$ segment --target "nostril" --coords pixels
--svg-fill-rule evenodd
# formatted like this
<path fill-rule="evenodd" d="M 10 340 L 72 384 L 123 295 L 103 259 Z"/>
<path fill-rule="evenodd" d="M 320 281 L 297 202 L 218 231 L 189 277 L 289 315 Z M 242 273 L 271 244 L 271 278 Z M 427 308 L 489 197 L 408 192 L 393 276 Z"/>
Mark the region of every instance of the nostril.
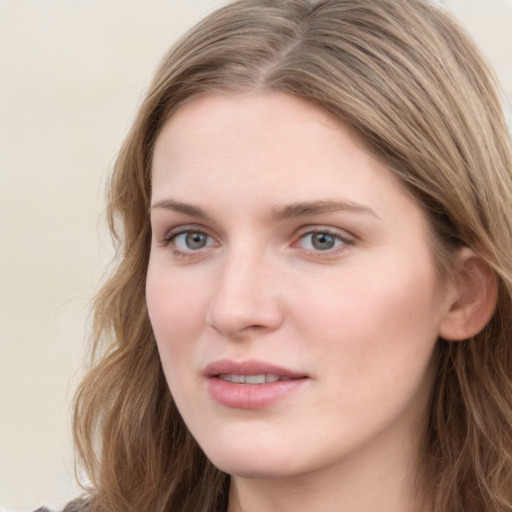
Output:
<path fill-rule="evenodd" d="M 227 255 L 217 275 L 218 280 L 210 298 L 210 302 L 206 317 L 206 324 L 226 336 L 237 337 L 274 329 L 279 326 L 282 320 L 282 315 L 275 286 L 275 280 L 269 283 L 270 273 L 261 271 L 262 267 L 269 264 L 259 257 L 251 256 L 245 248 L 243 253 L 234 249 Z"/>
<path fill-rule="evenodd" d="M 258 305 L 250 301 L 244 303 L 240 302 L 234 306 L 218 300 L 213 302 L 208 312 L 206 319 L 206 324 L 221 334 L 234 338 L 238 338 L 253 334 L 262 333 L 268 330 L 272 330 L 278 327 L 282 323 L 281 315 L 278 306 L 271 301 L 267 301 L 265 307 L 258 307 Z"/>

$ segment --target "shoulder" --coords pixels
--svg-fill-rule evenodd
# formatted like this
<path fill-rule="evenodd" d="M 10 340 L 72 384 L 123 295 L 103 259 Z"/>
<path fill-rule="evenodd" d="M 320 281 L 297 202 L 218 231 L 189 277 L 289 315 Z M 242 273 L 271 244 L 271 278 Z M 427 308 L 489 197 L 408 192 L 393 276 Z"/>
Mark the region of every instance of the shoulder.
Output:
<path fill-rule="evenodd" d="M 63 510 L 58 512 L 90 512 L 90 509 L 87 505 L 83 500 L 77 500 L 72 502 L 65 506 Z M 33 512 L 55 512 L 57 511 L 52 511 L 46 507 L 41 507 Z"/>
<path fill-rule="evenodd" d="M 91 512 L 91 509 L 86 502 L 82 500 L 77 500 L 79 501 L 74 501 L 70 503 L 66 506 L 62 512 Z"/>

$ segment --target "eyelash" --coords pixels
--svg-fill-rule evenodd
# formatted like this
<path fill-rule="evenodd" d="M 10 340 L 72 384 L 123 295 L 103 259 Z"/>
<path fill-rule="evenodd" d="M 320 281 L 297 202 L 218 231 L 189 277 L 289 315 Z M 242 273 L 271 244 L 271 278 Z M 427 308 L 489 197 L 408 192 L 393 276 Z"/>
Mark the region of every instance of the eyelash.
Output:
<path fill-rule="evenodd" d="M 164 247 L 171 247 L 173 256 L 183 258 L 199 256 L 202 250 L 211 246 L 208 242 L 215 239 L 201 227 L 191 226 L 182 226 L 168 232 L 165 236 L 160 245 Z M 316 258 L 326 258 L 339 256 L 343 252 L 355 243 L 354 239 L 350 237 L 342 235 L 339 231 L 324 227 L 310 228 L 300 233 L 296 240 L 292 243 L 292 247 L 296 247 L 309 236 L 320 235 L 326 235 L 334 239 L 335 246 L 324 250 L 298 247 L 298 249 L 303 251 Z M 207 245 L 196 250 L 192 249 L 185 250 L 177 249 L 176 240 L 180 235 L 197 234 L 208 238 Z"/>

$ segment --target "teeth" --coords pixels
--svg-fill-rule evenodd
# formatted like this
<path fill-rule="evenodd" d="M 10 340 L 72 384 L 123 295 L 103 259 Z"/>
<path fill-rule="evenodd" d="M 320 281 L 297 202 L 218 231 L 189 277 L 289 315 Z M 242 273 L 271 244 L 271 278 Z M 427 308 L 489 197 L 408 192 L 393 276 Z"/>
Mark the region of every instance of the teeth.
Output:
<path fill-rule="evenodd" d="M 265 383 L 265 374 L 261 374 L 257 375 L 249 375 L 245 376 L 245 383 L 250 384 L 260 384 Z"/>
<path fill-rule="evenodd" d="M 217 376 L 226 382 L 230 382 L 244 384 L 251 384 L 255 385 L 259 384 L 275 382 L 279 380 L 292 380 L 288 377 L 279 377 L 278 375 L 270 374 L 244 375 L 226 374 L 222 374 Z"/>

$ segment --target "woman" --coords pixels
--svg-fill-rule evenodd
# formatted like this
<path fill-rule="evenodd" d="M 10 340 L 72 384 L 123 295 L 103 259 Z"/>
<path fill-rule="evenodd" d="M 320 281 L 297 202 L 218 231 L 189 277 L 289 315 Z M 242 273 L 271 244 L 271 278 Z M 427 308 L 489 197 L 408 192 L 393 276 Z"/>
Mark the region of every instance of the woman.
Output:
<path fill-rule="evenodd" d="M 85 497 L 66 510 L 119 511 L 360 511 L 503 511 L 512 509 L 512 385 L 511 380 L 512 196 L 510 140 L 492 77 L 474 45 L 448 15 L 425 0 L 240 0 L 220 9 L 194 28 L 163 60 L 119 156 L 110 187 L 109 220 L 118 244 L 119 265 L 96 300 L 93 365 L 78 391 L 75 414 L 75 437 L 81 462 L 92 484 Z"/>

